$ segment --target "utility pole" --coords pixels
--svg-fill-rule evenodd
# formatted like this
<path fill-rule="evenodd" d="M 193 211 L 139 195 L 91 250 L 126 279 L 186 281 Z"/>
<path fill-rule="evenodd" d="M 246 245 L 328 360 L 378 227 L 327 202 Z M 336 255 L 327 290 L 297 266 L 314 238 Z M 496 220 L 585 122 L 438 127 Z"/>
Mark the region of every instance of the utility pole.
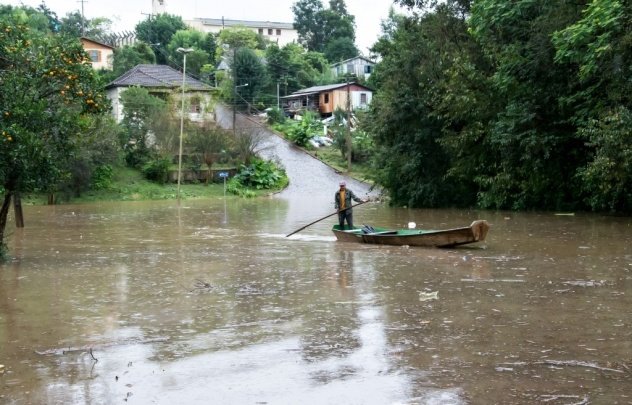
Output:
<path fill-rule="evenodd" d="M 232 73 L 233 77 L 233 130 L 233 136 L 236 137 L 236 118 L 237 96 L 237 89 L 243 87 L 247 87 L 248 83 L 243 84 L 241 85 L 237 85 L 236 66 L 235 62 L 236 48 L 233 48 L 233 60 L 231 66 Z M 250 106 L 247 100 L 244 99 L 248 105 L 248 109 L 250 110 Z"/>
<path fill-rule="evenodd" d="M 87 0 L 78 0 L 77 2 L 81 3 L 81 35 L 84 36 L 85 36 L 85 24 L 84 7 L 84 3 L 87 3 Z"/>
<path fill-rule="evenodd" d="M 351 130 L 351 107 L 350 90 L 349 75 L 347 74 L 346 80 L 347 98 L 346 102 L 347 122 L 347 135 L 346 139 L 347 149 L 347 169 L 350 174 L 351 170 L 352 143 Z"/>
<path fill-rule="evenodd" d="M 235 65 L 236 47 L 233 47 L 233 59 L 231 64 L 231 68 L 233 79 L 233 118 L 232 122 L 233 134 L 234 139 L 236 139 L 236 117 L 237 95 L 237 80 L 236 76 Z M 224 21 L 222 16 L 222 26 Z"/>

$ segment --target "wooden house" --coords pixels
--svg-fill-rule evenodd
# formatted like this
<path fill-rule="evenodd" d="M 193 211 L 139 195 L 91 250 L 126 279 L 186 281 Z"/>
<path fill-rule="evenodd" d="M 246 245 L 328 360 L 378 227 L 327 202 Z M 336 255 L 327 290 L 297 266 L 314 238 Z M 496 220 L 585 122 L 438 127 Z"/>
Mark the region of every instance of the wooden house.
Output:
<path fill-rule="evenodd" d="M 351 111 L 368 108 L 372 98 L 373 91 L 367 87 L 353 82 L 348 84 L 344 83 L 320 86 L 316 86 L 300 90 L 282 98 L 284 102 L 284 109 L 291 115 L 307 110 L 317 111 L 323 117 L 331 116 L 337 108 L 344 110 L 350 109 Z"/>
<path fill-rule="evenodd" d="M 353 75 L 358 78 L 368 79 L 373 71 L 375 64 L 375 62 L 363 56 L 358 56 L 331 65 L 330 68 L 332 73 L 335 77 L 344 76 L 348 74 Z"/>

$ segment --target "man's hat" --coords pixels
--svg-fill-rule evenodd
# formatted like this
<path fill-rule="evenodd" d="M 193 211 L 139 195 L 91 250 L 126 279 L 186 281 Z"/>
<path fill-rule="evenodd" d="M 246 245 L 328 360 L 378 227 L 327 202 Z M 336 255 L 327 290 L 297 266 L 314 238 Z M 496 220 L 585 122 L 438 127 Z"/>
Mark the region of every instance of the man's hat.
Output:
<path fill-rule="evenodd" d="M 346 185 L 345 181 L 342 181 L 338 184 L 341 186 L 346 186 Z"/>

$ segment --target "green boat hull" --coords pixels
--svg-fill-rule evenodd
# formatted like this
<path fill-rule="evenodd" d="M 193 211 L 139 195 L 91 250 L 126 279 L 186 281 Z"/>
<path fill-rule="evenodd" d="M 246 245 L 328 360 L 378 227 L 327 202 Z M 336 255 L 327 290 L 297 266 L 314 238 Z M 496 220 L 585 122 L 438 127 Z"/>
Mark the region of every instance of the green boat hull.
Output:
<path fill-rule="evenodd" d="M 356 228 L 349 230 L 341 230 L 339 226 L 335 225 L 332 230 L 338 241 L 373 244 L 401 246 L 446 247 L 451 247 L 480 242 L 485 241 L 489 228 L 489 224 L 484 220 L 476 220 L 469 226 L 465 227 L 440 230 L 422 230 L 410 229 L 392 230 L 384 228 L 371 228 L 371 230 L 360 228 Z"/>

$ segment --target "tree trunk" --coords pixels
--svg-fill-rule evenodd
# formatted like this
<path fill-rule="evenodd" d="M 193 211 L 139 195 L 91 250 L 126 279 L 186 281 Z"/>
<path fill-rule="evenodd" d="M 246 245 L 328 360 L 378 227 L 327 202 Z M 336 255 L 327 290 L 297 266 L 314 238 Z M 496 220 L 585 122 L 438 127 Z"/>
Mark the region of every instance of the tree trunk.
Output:
<path fill-rule="evenodd" d="M 24 228 L 24 219 L 22 207 L 20 193 L 16 192 L 15 191 L 13 199 L 14 203 L 14 209 L 16 225 L 17 228 Z"/>
<path fill-rule="evenodd" d="M 48 196 L 48 205 L 55 205 L 55 194 L 51 192 Z"/>
<path fill-rule="evenodd" d="M 4 197 L 4 201 L 0 210 L 0 244 L 4 245 L 5 233 L 7 222 L 8 215 L 12 194 L 13 192 L 7 191 Z"/>
<path fill-rule="evenodd" d="M 204 160 L 207 165 L 206 183 L 204 184 L 208 186 L 212 173 L 212 165 L 214 160 L 212 155 L 209 153 L 205 153 L 204 156 Z"/>

